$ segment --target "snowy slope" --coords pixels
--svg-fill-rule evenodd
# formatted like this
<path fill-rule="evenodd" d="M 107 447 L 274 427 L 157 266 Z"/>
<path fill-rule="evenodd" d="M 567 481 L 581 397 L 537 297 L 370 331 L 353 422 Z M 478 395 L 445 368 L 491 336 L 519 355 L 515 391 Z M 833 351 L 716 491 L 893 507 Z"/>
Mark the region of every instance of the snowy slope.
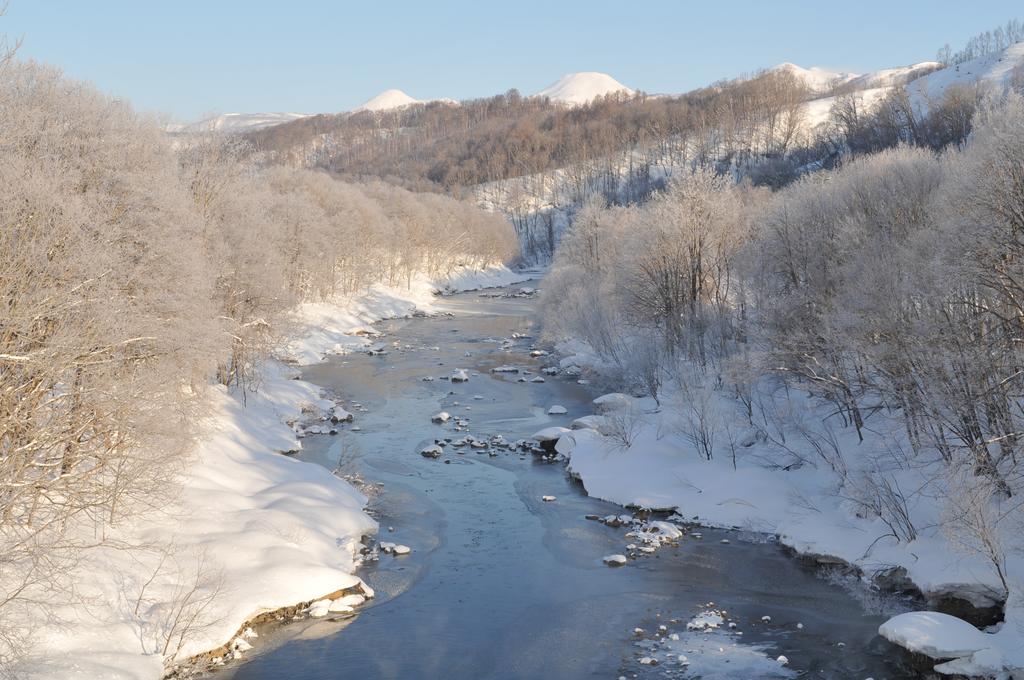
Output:
<path fill-rule="evenodd" d="M 252 131 L 277 125 L 306 117 L 309 114 L 293 113 L 228 113 L 188 124 L 173 124 L 167 126 L 167 132 L 190 134 L 209 132 L 215 132 L 227 134 Z"/>
<path fill-rule="evenodd" d="M 863 90 L 904 85 L 931 72 L 941 68 L 941 63 L 932 61 L 926 61 L 902 67 L 883 69 L 867 73 L 852 79 L 844 84 L 844 90 Z"/>
<path fill-rule="evenodd" d="M 382 92 L 364 103 L 354 110 L 355 112 L 366 111 L 386 111 L 414 104 L 424 103 L 413 98 L 401 90 L 397 89 L 389 89 Z"/>
<path fill-rule="evenodd" d="M 816 92 L 825 92 L 835 85 L 844 84 L 860 76 L 857 74 L 832 70 L 820 67 L 804 68 L 788 62 L 785 62 L 769 69 L 770 73 L 779 71 L 792 73 L 805 83 L 808 87 Z"/>
<path fill-rule="evenodd" d="M 811 131 L 828 121 L 832 107 L 840 97 L 834 96 L 816 98 L 807 102 L 804 107 L 802 124 L 806 130 Z M 892 91 L 892 87 L 879 87 L 870 89 L 861 90 L 850 93 L 857 98 L 862 111 L 867 112 L 871 111 L 888 93 Z"/>
<path fill-rule="evenodd" d="M 920 78 L 912 82 L 908 88 L 912 102 L 921 112 L 925 112 L 931 102 L 938 101 L 949 88 L 956 86 L 972 87 L 976 85 L 1001 92 L 1010 85 L 1014 77 L 1015 71 L 1024 73 L 1024 42 L 1019 42 L 1003 51 L 983 56 L 971 61 L 951 66 Z"/>
<path fill-rule="evenodd" d="M 548 98 L 554 102 L 575 106 L 586 104 L 597 97 L 615 93 L 634 94 L 633 90 L 620 83 L 611 76 L 607 74 L 596 72 L 580 72 L 567 74 L 551 85 L 537 92 L 535 96 Z"/>
<path fill-rule="evenodd" d="M 840 96 L 852 95 L 857 98 L 862 111 L 869 112 L 887 95 L 896 87 L 923 80 L 939 66 L 938 62 L 921 62 L 910 66 L 878 70 L 851 78 L 843 83 L 842 95 L 821 97 L 809 101 L 805 104 L 803 125 L 806 130 L 812 131 L 829 120 L 831 109 Z"/>

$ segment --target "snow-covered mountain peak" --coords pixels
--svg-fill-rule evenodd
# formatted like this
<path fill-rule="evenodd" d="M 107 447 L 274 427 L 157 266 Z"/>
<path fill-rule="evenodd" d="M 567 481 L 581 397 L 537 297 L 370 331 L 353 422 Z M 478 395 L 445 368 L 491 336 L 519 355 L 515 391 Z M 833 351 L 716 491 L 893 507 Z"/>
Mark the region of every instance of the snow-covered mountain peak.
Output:
<path fill-rule="evenodd" d="M 586 104 L 597 97 L 615 93 L 633 94 L 634 90 L 627 87 L 608 74 L 597 72 L 578 72 L 568 74 L 549 86 L 536 93 L 537 97 L 546 97 L 553 101 L 573 106 Z"/>
<path fill-rule="evenodd" d="M 805 68 L 789 62 L 784 62 L 769 69 L 770 72 L 782 71 L 791 73 L 801 80 L 810 88 L 818 92 L 823 92 L 835 85 L 843 84 L 857 78 L 859 74 L 833 70 L 820 67 Z"/>
<path fill-rule="evenodd" d="M 356 112 L 363 111 L 383 111 L 390 110 L 422 102 L 413 98 L 400 89 L 389 89 L 382 92 L 364 103 L 359 107 L 355 109 Z"/>

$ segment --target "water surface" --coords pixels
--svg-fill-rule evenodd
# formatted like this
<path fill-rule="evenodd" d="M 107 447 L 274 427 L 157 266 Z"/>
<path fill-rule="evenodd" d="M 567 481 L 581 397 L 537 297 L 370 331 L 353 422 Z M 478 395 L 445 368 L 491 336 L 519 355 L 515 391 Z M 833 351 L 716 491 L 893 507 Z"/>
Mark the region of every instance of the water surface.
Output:
<path fill-rule="evenodd" d="M 263 627 L 257 648 L 245 662 L 217 674 L 235 680 L 361 678 L 541 678 L 702 677 L 701 659 L 694 658 L 689 669 L 641 666 L 634 628 L 684 630 L 686 621 L 711 601 L 738 622 L 744 644 L 763 644 L 772 658 L 785 653 L 793 670 L 814 677 L 876 679 L 913 677 L 898 666 L 896 650 L 875 635 L 885 616 L 850 591 L 790 558 L 775 543 L 712 529 L 616 569 L 601 564 L 603 555 L 624 552 L 626 529 L 609 527 L 584 517 L 623 513 L 620 507 L 587 497 L 581 485 L 568 478 L 562 465 L 503 450 L 496 458 L 469 450 L 459 455 L 450 447 L 440 460 L 423 459 L 417 452 L 436 437 L 463 437 L 449 426 L 431 425 L 430 416 L 441 409 L 469 418 L 469 433 L 480 438 L 497 433 L 512 441 L 590 413 L 591 388 L 559 375 L 543 383 L 517 382 L 518 375 L 490 373 L 495 365 L 514 364 L 536 375 L 546 360 L 528 356 L 535 339 L 526 338 L 502 345 L 515 334 L 535 335 L 535 300 L 483 297 L 470 293 L 443 299 L 441 307 L 455 316 L 393 320 L 378 324 L 389 352 L 385 356 L 347 355 L 305 369 L 303 377 L 339 397 L 356 416 L 357 431 L 306 438 L 301 458 L 372 483 L 370 512 L 381 522 L 381 539 L 410 545 L 414 553 L 402 557 L 382 556 L 359 573 L 378 594 L 348 621 L 309 621 Z M 447 376 L 457 367 L 471 371 L 471 380 L 461 384 L 421 378 Z M 567 407 L 567 416 L 545 415 L 553 403 Z M 542 495 L 556 495 L 556 502 L 542 502 Z"/>

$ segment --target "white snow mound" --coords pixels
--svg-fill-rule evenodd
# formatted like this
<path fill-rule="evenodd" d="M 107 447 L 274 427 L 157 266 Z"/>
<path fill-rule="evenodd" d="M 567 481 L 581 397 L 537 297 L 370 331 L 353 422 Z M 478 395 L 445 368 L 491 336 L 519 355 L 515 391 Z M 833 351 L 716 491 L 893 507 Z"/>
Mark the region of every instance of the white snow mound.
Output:
<path fill-rule="evenodd" d="M 364 103 L 359 107 L 355 109 L 355 112 L 366 111 L 387 111 L 422 102 L 413 98 L 401 90 L 397 89 L 389 89 L 382 92 Z"/>
<path fill-rule="evenodd" d="M 992 645 L 992 638 L 965 621 L 956 617 L 938 612 L 919 611 L 900 614 L 890 619 L 880 626 L 879 634 L 891 642 L 913 652 L 923 654 L 934 659 L 953 659 L 971 655 Z"/>
<path fill-rule="evenodd" d="M 548 97 L 551 101 L 574 106 L 587 104 L 599 96 L 605 96 L 615 93 L 622 93 L 626 95 L 631 95 L 635 92 L 607 74 L 598 72 L 579 72 L 567 74 L 551 85 L 537 92 L 536 97 Z"/>

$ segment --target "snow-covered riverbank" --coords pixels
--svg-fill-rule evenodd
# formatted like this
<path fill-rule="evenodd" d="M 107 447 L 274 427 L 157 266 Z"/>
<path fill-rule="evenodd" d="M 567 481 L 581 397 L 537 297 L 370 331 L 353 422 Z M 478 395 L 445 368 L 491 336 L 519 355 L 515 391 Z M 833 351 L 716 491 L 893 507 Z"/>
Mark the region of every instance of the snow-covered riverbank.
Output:
<path fill-rule="evenodd" d="M 985 548 L 961 525 L 965 518 L 951 517 L 943 495 L 954 482 L 943 478 L 939 461 L 929 465 L 900 464 L 905 435 L 897 422 L 880 412 L 870 419 L 860 442 L 853 427 L 843 427 L 829 410 L 795 390 L 762 400 L 759 407 L 773 412 L 749 417 L 739 399 L 709 387 L 682 390 L 671 386 L 662 391 L 660 406 L 651 399 L 623 395 L 596 400 L 595 411 L 604 414 L 577 424 L 580 428 L 564 435 L 557 448 L 569 457 L 569 471 L 583 482 L 588 494 L 623 505 L 676 510 L 686 518 L 707 526 L 744 529 L 773 534 L 798 553 L 856 567 L 869 579 L 880 575 L 897 587 L 909 580 L 934 606 L 955 597 L 981 608 L 999 605 L 1005 592 Z M 959 659 L 942 668 L 982 676 L 1024 672 L 1024 603 L 1021 599 L 1024 559 L 1018 551 L 1004 555 L 1010 590 L 1005 622 L 979 637 L 985 644 L 968 654 L 951 649 L 933 656 L 938 660 Z M 563 345 L 562 369 L 575 373 L 589 369 L 597 380 L 605 367 L 580 345 Z M 913 633 L 899 630 L 899 621 L 883 631 L 895 643 L 912 636 L 918 646 L 928 646 L 919 626 Z M 891 493 L 875 487 L 883 472 Z M 1001 545 L 1014 546 L 1014 537 L 1006 534 Z M 872 512 L 872 503 L 895 506 Z M 1017 527 L 1000 527 L 1000 531 L 1013 532 Z"/>
<path fill-rule="evenodd" d="M 71 679 L 150 680 L 163 676 L 168 664 L 226 646 L 240 655 L 252 641 L 234 639 L 239 630 L 256 616 L 318 599 L 341 590 L 363 588 L 356 572 L 362 537 L 377 531 L 377 523 L 363 512 L 367 500 L 357 489 L 320 466 L 299 462 L 281 454 L 301 447 L 294 424 L 326 417 L 334 406 L 313 384 L 294 379 L 294 370 L 276 359 L 265 364 L 258 391 L 241 391 L 209 386 L 209 407 L 196 448 L 165 499 L 138 499 L 139 508 L 132 518 L 104 536 L 91 536 L 83 526 L 77 538 L 99 544 L 69 569 L 74 588 L 67 593 L 53 593 L 24 616 L 30 644 L 16 668 L 24 677 L 51 680 Z M 435 290 L 485 287 L 528 278 L 497 266 L 483 272 L 463 272 L 451 282 L 416 281 L 407 289 L 376 287 L 364 295 L 330 304 L 305 305 L 295 311 L 293 331 L 281 349 L 281 358 L 302 363 L 315 362 L 326 353 L 351 351 L 372 342 L 359 330 L 380 319 L 429 310 Z"/>

